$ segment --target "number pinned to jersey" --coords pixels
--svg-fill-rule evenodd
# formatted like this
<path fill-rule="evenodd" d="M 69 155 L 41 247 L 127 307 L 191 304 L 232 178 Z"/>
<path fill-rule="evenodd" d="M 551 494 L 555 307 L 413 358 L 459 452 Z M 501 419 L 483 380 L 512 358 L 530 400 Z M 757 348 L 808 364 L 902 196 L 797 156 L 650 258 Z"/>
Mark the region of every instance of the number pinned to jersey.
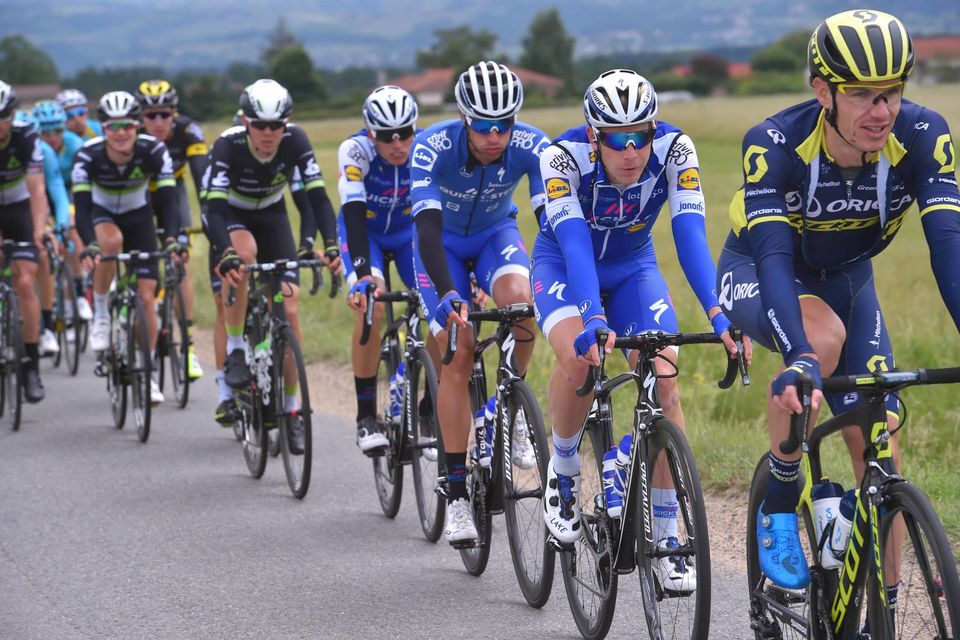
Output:
<path fill-rule="evenodd" d="M 361 170 L 359 167 L 351 165 L 345 166 L 344 173 L 347 181 L 352 182 L 358 182 L 362 180 L 362 175 Z"/>
<path fill-rule="evenodd" d="M 571 191 L 569 182 L 565 179 L 561 178 L 549 178 L 546 183 L 546 188 L 547 196 L 550 201 L 556 200 L 570 195 Z"/>
<path fill-rule="evenodd" d="M 678 189 L 700 191 L 700 183 L 699 172 L 697 168 L 691 168 L 683 171 L 678 177 Z"/>

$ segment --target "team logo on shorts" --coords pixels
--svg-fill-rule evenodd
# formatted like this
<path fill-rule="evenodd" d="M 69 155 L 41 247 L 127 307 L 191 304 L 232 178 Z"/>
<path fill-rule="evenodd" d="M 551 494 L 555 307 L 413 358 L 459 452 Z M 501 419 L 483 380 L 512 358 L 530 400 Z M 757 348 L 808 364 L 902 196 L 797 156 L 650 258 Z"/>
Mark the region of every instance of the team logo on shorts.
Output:
<path fill-rule="evenodd" d="M 362 180 L 362 175 L 361 170 L 359 167 L 351 165 L 346 166 L 344 171 L 347 181 L 352 182 L 358 182 Z"/>
<path fill-rule="evenodd" d="M 549 178 L 546 183 L 547 198 L 552 201 L 570 195 L 570 184 L 566 179 L 560 178 Z"/>
<path fill-rule="evenodd" d="M 700 182 L 698 168 L 691 168 L 682 172 L 678 177 L 678 188 L 685 190 L 700 190 Z"/>

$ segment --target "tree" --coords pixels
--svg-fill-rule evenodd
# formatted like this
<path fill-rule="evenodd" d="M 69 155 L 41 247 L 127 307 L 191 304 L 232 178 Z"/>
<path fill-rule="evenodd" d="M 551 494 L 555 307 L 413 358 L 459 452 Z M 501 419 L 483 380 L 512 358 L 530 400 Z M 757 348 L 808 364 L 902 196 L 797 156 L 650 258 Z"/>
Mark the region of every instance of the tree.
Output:
<path fill-rule="evenodd" d="M 459 70 L 483 60 L 490 58 L 498 36 L 483 28 L 478 32 L 473 32 L 467 25 L 449 29 L 436 29 L 434 33 L 436 41 L 428 50 L 417 50 L 417 64 L 419 68 L 452 67 Z"/>
<path fill-rule="evenodd" d="M 43 51 L 33 46 L 23 35 L 15 34 L 3 38 L 0 42 L 0 78 L 10 84 L 33 84 L 56 83 L 59 79 L 58 71 L 52 58 Z"/>
<path fill-rule="evenodd" d="M 563 24 L 558 9 L 554 8 L 536 14 L 530 24 L 528 33 L 523 40 L 523 53 L 520 60 L 520 65 L 542 73 L 562 78 L 568 91 L 573 91 L 573 55 L 575 38 L 568 34 Z"/>
<path fill-rule="evenodd" d="M 290 93 L 294 100 L 322 100 L 326 97 L 324 88 L 314 68 L 313 62 L 303 45 L 297 44 L 284 50 L 277 55 L 270 69 L 270 76 L 285 87 Z"/>
<path fill-rule="evenodd" d="M 206 120 L 216 117 L 225 116 L 234 112 L 237 106 L 237 97 L 229 94 L 220 84 L 216 75 L 205 73 L 195 77 L 194 81 L 181 87 L 180 92 L 182 96 L 181 105 L 181 110 L 198 120 Z"/>
<path fill-rule="evenodd" d="M 267 67 L 272 67 L 277 57 L 288 49 L 297 46 L 302 46 L 302 44 L 287 28 L 285 18 L 280 16 L 273 31 L 270 35 L 267 47 L 263 53 L 262 59 Z"/>
<path fill-rule="evenodd" d="M 757 52 L 751 60 L 751 66 L 754 71 L 761 72 L 790 72 L 801 71 L 806 68 L 807 47 L 809 42 L 810 34 L 805 30 L 799 30 L 788 33 L 765 48 Z"/>
<path fill-rule="evenodd" d="M 729 62 L 724 58 L 715 54 L 707 53 L 703 53 L 693 57 L 690 62 L 691 74 L 696 77 L 703 78 L 715 83 L 721 82 L 729 77 Z"/>

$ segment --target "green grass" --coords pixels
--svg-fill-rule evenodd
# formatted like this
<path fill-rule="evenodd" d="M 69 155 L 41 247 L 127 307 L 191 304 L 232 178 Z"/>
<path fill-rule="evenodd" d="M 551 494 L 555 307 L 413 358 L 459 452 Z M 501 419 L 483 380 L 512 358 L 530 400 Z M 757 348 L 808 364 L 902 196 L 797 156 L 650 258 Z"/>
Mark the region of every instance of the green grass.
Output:
<path fill-rule="evenodd" d="M 751 373 L 753 386 L 726 392 L 717 391 L 715 381 L 722 375 L 725 364 L 717 349 L 687 347 L 681 351 L 681 389 L 688 432 L 706 486 L 744 490 L 759 455 L 767 448 L 764 390 L 780 358 L 765 351 L 757 353 Z M 904 368 L 960 365 L 960 340 L 937 291 L 920 225 L 914 210 L 893 245 L 875 261 L 877 288 L 899 365 Z M 697 146 L 706 201 L 708 237 L 715 259 L 729 230 L 726 212 L 731 197 L 741 184 L 740 145 L 744 131 L 767 116 L 808 96 L 800 95 L 716 98 L 661 106 L 660 117 L 688 131 Z M 909 412 L 908 424 L 901 433 L 905 475 L 929 493 L 949 530 L 960 537 L 960 433 L 960 411 L 957 388 L 931 387 L 910 390 L 903 395 Z M 341 298 L 332 303 L 322 296 L 302 302 L 307 357 L 348 362 L 353 315 Z M 653 233 L 661 267 L 669 286 L 683 331 L 706 331 L 710 329 L 679 268 L 668 223 L 660 222 Z M 328 181 L 328 191 L 336 207 L 336 150 L 341 141 L 362 126 L 358 118 L 304 122 Z M 960 86 L 910 87 L 908 97 L 943 114 L 954 132 L 960 131 Z M 583 121 L 579 108 L 525 110 L 522 118 L 554 136 Z M 536 352 L 527 377 L 545 408 L 545 383 L 553 365 L 550 349 L 543 343 Z M 826 451 L 826 468 L 848 485 L 852 484 L 841 442 Z M 531 248 L 536 230 L 526 194 L 526 184 L 518 187 L 521 232 Z M 212 323 L 212 305 L 199 304 L 198 321 Z M 205 126 L 211 140 L 223 129 L 222 123 Z M 207 292 L 206 273 L 195 269 L 197 280 Z M 424 117 L 420 124 L 425 127 L 440 117 Z"/>

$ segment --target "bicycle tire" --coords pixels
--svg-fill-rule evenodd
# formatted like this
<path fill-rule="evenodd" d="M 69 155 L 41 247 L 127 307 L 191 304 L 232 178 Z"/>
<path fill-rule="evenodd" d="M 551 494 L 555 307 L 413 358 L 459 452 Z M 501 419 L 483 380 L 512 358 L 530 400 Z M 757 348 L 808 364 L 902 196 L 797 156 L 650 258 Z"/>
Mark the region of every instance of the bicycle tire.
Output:
<path fill-rule="evenodd" d="M 0 419 L 5 415 L 7 406 L 6 398 L 7 394 L 7 385 L 9 372 L 8 361 L 8 342 L 7 327 L 8 317 L 6 313 L 7 306 L 6 302 L 10 295 L 9 289 L 5 289 L 0 294 Z"/>
<path fill-rule="evenodd" d="M 636 493 L 637 561 L 648 631 L 652 640 L 705 638 L 709 636 L 711 596 L 709 537 L 703 493 L 693 453 L 685 436 L 676 424 L 665 418 L 654 419 L 649 430 L 646 486 L 653 487 L 654 472 L 658 459 L 665 460 L 677 492 L 677 540 L 683 552 L 670 555 L 684 558 L 683 562 L 692 562 L 696 572 L 696 587 L 688 594 L 667 590 L 659 582 L 655 568 L 660 553 L 656 547 L 658 541 L 654 539 L 652 549 L 641 529 L 642 523 L 653 523 L 652 500 L 649 513 L 645 513 L 639 492 Z"/>
<path fill-rule="evenodd" d="M 470 467 L 467 479 L 468 495 L 473 511 L 474 522 L 477 532 L 476 542 L 471 546 L 462 547 L 459 549 L 462 562 L 468 573 L 473 576 L 479 576 L 483 574 L 488 564 L 491 549 L 492 531 L 492 515 L 487 507 L 489 498 L 488 492 L 492 487 L 490 469 L 485 469 L 474 461 Z"/>
<path fill-rule="evenodd" d="M 265 470 L 267 458 L 267 440 L 266 429 L 263 423 L 262 407 L 258 397 L 260 393 L 258 389 L 251 390 L 246 389 L 236 392 L 235 400 L 239 409 L 242 437 L 240 441 L 244 459 L 252 478 L 257 479 L 262 477 Z"/>
<path fill-rule="evenodd" d="M 122 333 L 120 314 L 120 303 L 114 294 L 111 298 L 110 311 L 110 343 L 108 348 L 101 356 L 101 366 L 106 368 L 107 390 L 111 405 L 111 412 L 116 429 L 122 429 L 125 425 L 128 395 L 127 367 L 125 345 L 120 345 Z"/>
<path fill-rule="evenodd" d="M 611 524 L 605 513 L 595 508 L 597 504 L 603 504 L 602 471 L 602 458 L 607 447 L 596 423 L 589 423 L 586 432 L 593 455 L 585 455 L 584 442 L 581 443 L 581 459 L 580 502 L 582 511 L 581 520 L 581 537 L 570 548 L 560 552 L 561 568 L 568 604 L 578 629 L 585 640 L 600 640 L 607 635 L 615 612 L 618 584 L 618 575 L 614 568 L 614 545 Z M 580 569 L 587 564 L 586 572 Z"/>
<path fill-rule="evenodd" d="M 80 341 L 79 330 L 79 313 L 76 296 L 71 277 L 64 264 L 57 270 L 56 295 L 56 314 L 55 325 L 59 341 L 61 345 L 61 352 L 57 356 L 63 355 L 69 374 L 75 377 L 79 368 Z M 59 357 L 55 360 L 55 364 L 59 366 Z"/>
<path fill-rule="evenodd" d="M 914 485 L 904 482 L 895 482 L 884 487 L 879 530 L 879 549 L 884 550 L 893 533 L 891 528 L 899 515 L 905 525 L 906 533 L 899 555 L 899 572 L 891 554 L 885 552 L 881 560 L 881 568 L 884 576 L 900 573 L 898 596 L 893 611 L 888 609 L 877 586 L 875 570 L 870 569 L 867 580 L 867 617 L 873 637 L 909 638 L 960 638 L 960 580 L 951 547 L 942 525 L 926 495 Z"/>
<path fill-rule="evenodd" d="M 540 408 L 529 386 L 523 380 L 514 382 L 507 397 L 506 417 L 500 412 L 501 423 L 505 417 L 507 425 L 503 432 L 505 450 L 508 442 L 512 453 L 515 436 L 516 416 L 522 412 L 527 424 L 527 440 L 536 455 L 533 469 L 524 469 L 515 463 L 512 455 L 503 455 L 504 477 L 504 513 L 513 567 L 523 596 L 531 607 L 540 608 L 548 601 L 552 590 L 556 555 L 547 543 L 547 532 L 543 516 L 543 499 L 549 455 L 546 433 Z"/>
<path fill-rule="evenodd" d="M 127 339 L 128 343 L 127 357 L 134 423 L 137 429 L 137 435 L 140 442 L 146 443 L 150 435 L 152 407 L 151 400 L 151 364 L 152 360 L 143 301 L 137 296 L 129 311 Z"/>
<path fill-rule="evenodd" d="M 419 520 L 424 535 L 429 542 L 436 542 L 442 533 L 445 514 L 445 498 L 437 492 L 439 478 L 446 475 L 443 461 L 443 442 L 436 411 L 438 395 L 437 376 L 428 352 L 422 347 L 417 349 L 407 375 L 411 375 L 408 394 L 404 397 L 405 415 L 412 420 L 412 456 L 413 476 Z M 433 449 L 435 454 L 424 454 L 427 449 Z M 429 460 L 431 455 L 435 456 L 435 460 Z"/>
<path fill-rule="evenodd" d="M 290 490 L 295 498 L 303 499 L 309 490 L 312 465 L 312 424 L 308 382 L 300 346 L 292 328 L 288 325 L 280 328 L 273 342 L 274 353 L 273 364 L 275 411 L 285 473 Z M 284 407 L 286 389 L 293 387 L 285 370 L 288 357 L 296 371 L 299 400 L 299 411 L 287 412 Z M 303 449 L 301 454 L 291 450 L 290 431 L 294 420 L 298 420 L 303 428 Z"/>
<path fill-rule="evenodd" d="M 10 289 L 7 294 L 4 316 L 5 356 L 5 382 L 4 386 L 5 404 L 5 415 L 13 431 L 19 431 L 22 420 L 23 390 L 23 365 L 25 358 L 25 347 L 23 343 L 18 300 L 14 291 Z"/>
<path fill-rule="evenodd" d="M 155 346 L 154 360 L 156 368 L 158 386 L 162 391 L 166 391 L 167 373 L 166 354 L 167 356 L 167 343 L 169 339 L 171 320 L 171 311 L 164 292 L 163 298 L 159 303 L 157 309 L 157 340 Z"/>
<path fill-rule="evenodd" d="M 377 375 L 377 398 L 378 414 L 376 418 L 381 424 L 389 444 L 383 454 L 372 458 L 374 482 L 379 504 L 385 517 L 392 519 L 398 514 L 402 498 L 403 480 L 403 467 L 401 463 L 401 457 L 404 441 L 403 411 L 398 421 L 390 413 L 391 400 L 390 395 L 391 381 L 399 365 L 401 355 L 393 337 L 386 340 L 380 354 Z"/>
<path fill-rule="evenodd" d="M 267 450 L 270 457 L 274 458 L 280 455 L 281 451 L 281 445 L 279 437 L 279 432 L 275 429 L 267 429 Z"/>
<path fill-rule="evenodd" d="M 168 357 L 170 361 L 171 376 L 176 404 L 180 409 L 185 408 L 189 399 L 190 382 L 188 369 L 189 363 L 188 355 L 190 343 L 189 326 L 187 321 L 182 290 L 178 282 L 166 292 L 165 301 L 171 304 L 171 322 L 167 345 Z"/>

